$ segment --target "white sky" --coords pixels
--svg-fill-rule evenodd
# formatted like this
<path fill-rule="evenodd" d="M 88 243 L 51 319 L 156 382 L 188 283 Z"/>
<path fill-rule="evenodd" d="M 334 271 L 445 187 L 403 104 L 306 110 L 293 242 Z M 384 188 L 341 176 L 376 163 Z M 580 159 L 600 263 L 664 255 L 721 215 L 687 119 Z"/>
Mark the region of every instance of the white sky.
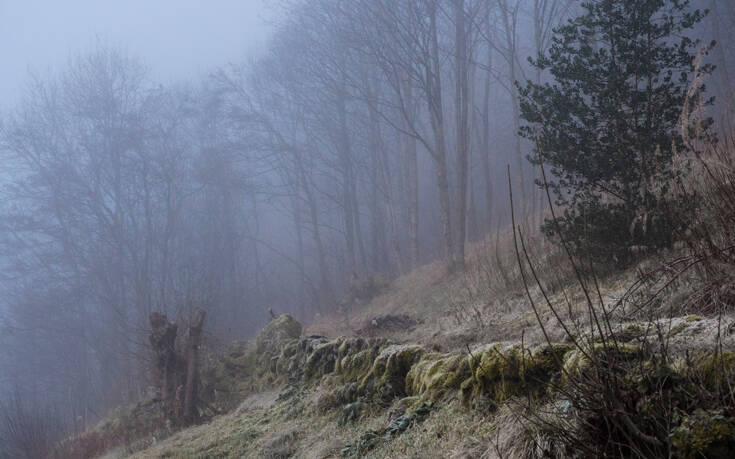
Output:
<path fill-rule="evenodd" d="M 242 61 L 265 45 L 270 30 L 269 17 L 273 11 L 267 7 L 267 0 L 0 0 L 0 108 L 5 109 L 15 102 L 24 86 L 29 70 L 43 73 L 64 64 L 70 55 L 87 49 L 98 39 L 104 43 L 120 47 L 130 54 L 142 58 L 151 69 L 153 77 L 164 83 L 171 80 L 193 78 L 217 66 Z"/>

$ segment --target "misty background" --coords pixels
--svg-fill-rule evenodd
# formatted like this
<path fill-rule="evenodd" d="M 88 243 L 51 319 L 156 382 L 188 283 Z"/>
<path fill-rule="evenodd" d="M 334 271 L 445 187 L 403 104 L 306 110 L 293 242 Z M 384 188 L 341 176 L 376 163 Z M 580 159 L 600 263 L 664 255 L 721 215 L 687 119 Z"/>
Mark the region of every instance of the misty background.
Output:
<path fill-rule="evenodd" d="M 540 174 L 526 159 L 532 148 L 517 135 L 520 122 L 515 81 L 546 81 L 526 60 L 549 47 L 552 29 L 576 12 L 579 2 L 567 0 L 466 0 L 459 12 L 455 2 L 436 0 L 267 1 L 45 2 L 0 0 L 0 347 L 0 399 L 17 397 L 61 411 L 80 430 L 118 404 L 138 400 L 150 387 L 149 315 L 159 311 L 184 324 L 196 307 L 207 310 L 206 347 L 248 337 L 268 321 L 268 311 L 289 312 L 305 322 L 326 314 L 350 315 L 344 298 L 355 283 L 378 278 L 392 279 L 436 258 L 461 268 L 467 244 L 493 236 L 508 224 L 506 165 L 511 166 L 521 217 L 536 228 L 543 218 L 545 198 L 532 183 Z M 699 26 L 698 37 L 721 42 L 709 56 L 720 67 L 709 85 L 711 95 L 727 85 L 735 64 L 730 31 L 735 23 L 735 6 L 728 0 L 697 0 L 694 6 L 718 9 Z M 717 101 L 717 116 L 727 113 L 728 101 Z"/>
<path fill-rule="evenodd" d="M 212 6 L 198 0 L 184 0 L 105 2 L 90 0 L 73 0 L 61 2 L 38 0 L 21 1 L 1 0 L 0 8 L 0 60 L 3 64 L 0 76 L 0 106 L 5 109 L 18 102 L 19 97 L 26 86 L 30 71 L 42 75 L 52 69 L 61 67 L 72 55 L 90 47 L 97 40 L 116 46 L 142 59 L 151 71 L 151 75 L 157 82 L 165 83 L 202 77 L 216 67 L 253 58 L 264 47 L 273 28 L 275 7 L 266 0 L 219 0 Z"/>

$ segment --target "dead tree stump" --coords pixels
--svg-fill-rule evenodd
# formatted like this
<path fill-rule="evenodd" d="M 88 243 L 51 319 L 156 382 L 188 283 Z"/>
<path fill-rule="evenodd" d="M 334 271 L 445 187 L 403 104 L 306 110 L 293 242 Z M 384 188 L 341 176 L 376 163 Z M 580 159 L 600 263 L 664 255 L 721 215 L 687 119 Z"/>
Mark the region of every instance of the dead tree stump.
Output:
<path fill-rule="evenodd" d="M 186 374 L 184 404 L 184 412 L 183 414 L 185 422 L 190 423 L 198 419 L 197 407 L 199 400 L 199 347 L 204 320 L 206 314 L 204 310 L 199 309 L 196 313 L 189 326 L 186 348 Z"/>
<path fill-rule="evenodd" d="M 152 330 L 149 340 L 155 357 L 154 364 L 154 379 L 160 391 L 161 400 L 169 401 L 174 397 L 176 389 L 178 385 L 177 376 L 180 370 L 180 360 L 175 348 L 177 332 L 177 325 L 169 322 L 166 315 L 153 312 L 150 317 L 150 322 Z"/>
<path fill-rule="evenodd" d="M 184 425 L 196 422 L 199 417 L 198 405 L 200 401 L 199 394 L 200 379 L 199 374 L 199 348 L 204 321 L 206 314 L 202 309 L 196 311 L 188 326 L 186 341 L 183 345 L 177 346 L 177 325 L 169 321 L 166 315 L 158 313 L 151 314 L 150 321 L 152 331 L 149 339 L 154 355 L 154 380 L 160 391 L 161 399 L 165 404 L 168 415 L 172 422 Z"/>

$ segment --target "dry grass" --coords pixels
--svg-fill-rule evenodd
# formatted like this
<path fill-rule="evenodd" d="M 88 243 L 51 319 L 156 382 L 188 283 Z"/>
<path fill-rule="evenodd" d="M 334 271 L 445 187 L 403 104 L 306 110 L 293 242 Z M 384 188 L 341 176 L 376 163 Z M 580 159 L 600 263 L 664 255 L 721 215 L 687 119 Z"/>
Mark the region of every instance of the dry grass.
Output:
<path fill-rule="evenodd" d="M 373 318 L 389 314 L 405 314 L 420 321 L 419 325 L 407 331 L 387 331 L 380 335 L 399 342 L 409 342 L 438 347 L 445 350 L 458 350 L 475 343 L 519 339 L 524 332 L 534 335 L 535 319 L 525 298 L 512 250 L 512 232 L 506 231 L 489 236 L 486 240 L 468 246 L 465 270 L 458 272 L 448 272 L 446 264 L 439 260 L 418 268 L 394 280 L 389 288 L 366 304 L 354 304 L 333 315 L 318 318 L 305 328 L 305 333 L 330 336 L 353 335 Z M 552 265 L 560 254 L 558 249 L 537 234 L 533 241 L 533 248 L 541 264 Z M 571 273 L 564 269 L 554 269 L 551 282 L 553 290 L 558 292 L 571 285 Z M 571 296 L 577 293 L 567 292 Z"/>
<path fill-rule="evenodd" d="M 529 343 L 542 343 L 544 338 L 522 285 L 512 245 L 512 234 L 509 230 L 491 236 L 468 247 L 466 267 L 463 271 L 449 273 L 444 262 L 437 261 L 419 268 L 393 281 L 389 289 L 366 304 L 355 304 L 340 313 L 318 319 L 306 327 L 305 333 L 331 336 L 352 335 L 373 318 L 388 314 L 405 314 L 420 321 L 419 325 L 405 331 L 386 331 L 380 335 L 395 341 L 416 343 L 448 351 L 458 351 L 479 343 L 524 340 Z M 579 328 L 579 334 L 590 328 L 582 292 L 577 284 L 572 270 L 566 262 L 559 247 L 545 240 L 536 232 L 527 243 L 536 269 L 544 275 L 543 285 L 563 320 L 572 320 Z M 601 292 L 606 304 L 615 304 L 623 298 L 628 288 L 638 277 L 639 268 L 622 272 L 611 272 L 601 279 Z M 562 340 L 565 333 L 549 309 L 541 309 L 541 317 L 552 338 Z M 537 286 L 530 290 L 536 300 L 541 299 L 541 291 Z M 640 269 L 645 269 L 645 265 L 658 263 L 650 259 L 640 264 Z"/>

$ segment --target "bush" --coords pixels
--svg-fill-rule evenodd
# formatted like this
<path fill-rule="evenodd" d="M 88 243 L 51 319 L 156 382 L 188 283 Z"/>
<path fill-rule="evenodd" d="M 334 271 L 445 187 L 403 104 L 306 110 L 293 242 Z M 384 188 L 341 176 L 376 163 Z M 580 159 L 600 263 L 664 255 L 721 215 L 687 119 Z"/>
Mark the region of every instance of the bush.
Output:
<path fill-rule="evenodd" d="M 521 128 L 521 134 L 536 144 L 534 162 L 549 169 L 555 180 L 538 185 L 550 187 L 565 214 L 554 221 L 546 221 L 546 233 L 556 233 L 567 239 L 577 255 L 592 256 L 602 260 L 613 255 L 621 263 L 631 259 L 631 253 L 638 248 L 653 249 L 671 244 L 673 232 L 687 224 L 685 219 L 672 220 L 670 206 L 681 200 L 679 196 L 670 196 L 680 171 L 672 167 L 674 155 L 690 151 L 679 129 L 680 114 L 696 107 L 711 104 L 713 100 L 702 100 L 704 85 L 699 85 L 696 92 L 688 91 L 691 81 L 713 72 L 713 66 L 706 64 L 694 69 L 699 43 L 686 35 L 705 15 L 698 10 L 690 12 L 688 0 L 603 0 L 581 4 L 585 13 L 556 29 L 549 52 L 531 63 L 540 70 L 550 72 L 555 82 L 542 84 L 530 82 L 519 88 L 522 118 L 528 123 Z M 707 139 L 712 119 L 701 119 L 692 137 Z"/>

